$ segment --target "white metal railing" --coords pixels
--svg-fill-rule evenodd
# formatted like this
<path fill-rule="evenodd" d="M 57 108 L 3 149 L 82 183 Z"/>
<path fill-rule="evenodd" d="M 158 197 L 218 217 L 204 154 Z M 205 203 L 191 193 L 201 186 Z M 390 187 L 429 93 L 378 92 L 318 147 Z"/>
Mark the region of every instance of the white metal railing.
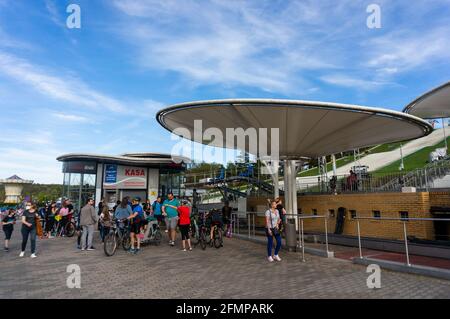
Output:
<path fill-rule="evenodd" d="M 358 243 L 359 251 L 359 259 L 363 259 L 362 247 L 361 240 L 361 232 L 359 220 L 378 220 L 402 221 L 403 227 L 403 232 L 405 249 L 406 259 L 406 265 L 411 267 L 409 252 L 407 233 L 407 222 L 412 221 L 450 221 L 450 218 L 411 218 L 407 217 L 401 218 L 393 218 L 385 217 L 387 218 L 367 217 L 355 217 L 357 224 Z"/>

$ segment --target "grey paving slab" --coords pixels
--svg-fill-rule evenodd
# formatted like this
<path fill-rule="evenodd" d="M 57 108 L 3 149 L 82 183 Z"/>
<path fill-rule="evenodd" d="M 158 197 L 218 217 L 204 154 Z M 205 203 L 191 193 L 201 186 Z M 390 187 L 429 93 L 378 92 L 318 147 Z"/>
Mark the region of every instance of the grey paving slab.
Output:
<path fill-rule="evenodd" d="M 177 247 L 169 247 L 165 242 L 159 246 L 144 246 L 140 255 L 131 255 L 120 249 L 114 257 L 105 257 L 97 232 L 94 244 L 98 250 L 86 252 L 76 250 L 76 238 L 58 238 L 38 241 L 38 258 L 34 259 L 29 258 L 29 250 L 24 258 L 18 258 L 20 244 L 19 231 L 15 230 L 10 252 L 0 251 L 0 298 L 181 298 L 373 298 L 450 298 L 450 281 L 393 272 L 383 270 L 381 274 L 382 288 L 374 290 L 367 288 L 366 283 L 367 275 L 365 266 L 353 264 L 349 261 L 330 259 L 309 255 L 306 263 L 299 262 L 299 254 L 293 253 L 281 252 L 282 262 L 268 263 L 265 258 L 265 247 L 259 244 L 237 239 L 226 239 L 224 247 L 219 249 L 208 248 L 204 251 L 197 247 L 191 252 L 183 252 Z M 69 289 L 65 283 L 69 275 L 66 271 L 68 264 L 78 264 L 81 269 L 81 289 Z"/>

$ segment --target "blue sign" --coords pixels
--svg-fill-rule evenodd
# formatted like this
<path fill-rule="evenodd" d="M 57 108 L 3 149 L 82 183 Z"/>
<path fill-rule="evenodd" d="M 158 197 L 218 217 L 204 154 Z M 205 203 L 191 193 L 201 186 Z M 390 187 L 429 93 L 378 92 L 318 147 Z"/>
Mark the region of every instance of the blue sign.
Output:
<path fill-rule="evenodd" d="M 107 164 L 105 170 L 105 183 L 112 184 L 117 182 L 117 165 Z"/>

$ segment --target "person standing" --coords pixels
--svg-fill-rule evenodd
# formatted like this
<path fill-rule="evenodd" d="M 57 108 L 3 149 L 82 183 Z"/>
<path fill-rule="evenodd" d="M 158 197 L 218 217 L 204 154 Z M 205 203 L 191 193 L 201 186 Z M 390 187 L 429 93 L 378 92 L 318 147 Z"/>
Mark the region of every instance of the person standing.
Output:
<path fill-rule="evenodd" d="M 130 220 L 130 234 L 131 244 L 130 253 L 138 254 L 140 250 L 140 233 L 142 222 L 144 219 L 144 212 L 140 203 L 141 198 L 137 197 L 132 200 L 132 204 L 131 208 L 133 213 L 127 218 Z"/>
<path fill-rule="evenodd" d="M 121 202 L 114 212 L 114 218 L 117 220 L 122 220 L 126 219 L 133 213 L 131 208 L 128 204 L 128 199 L 126 196 Z"/>
<path fill-rule="evenodd" d="M 37 208 L 35 204 L 27 203 L 25 211 L 22 216 L 22 226 L 21 230 L 22 236 L 22 243 L 21 252 L 19 256 L 22 257 L 25 255 L 25 251 L 28 239 L 29 238 L 31 242 L 31 258 L 36 258 L 36 234 L 37 236 L 36 229 L 36 221 L 39 216 L 38 215 Z"/>
<path fill-rule="evenodd" d="M 186 241 L 187 241 L 189 249 L 189 251 L 192 251 L 191 243 L 189 235 L 190 221 L 190 209 L 188 205 L 186 200 L 182 200 L 181 206 L 179 206 L 177 210 L 179 215 L 179 228 L 181 233 L 182 239 L 182 243 L 183 251 L 187 251 L 186 248 Z"/>
<path fill-rule="evenodd" d="M 225 233 L 227 237 L 230 237 L 231 235 L 231 215 L 232 209 L 229 205 L 229 201 L 225 201 L 225 205 L 223 206 L 222 211 L 223 224 L 227 226 L 226 227 Z"/>
<path fill-rule="evenodd" d="M 271 206 L 265 213 L 266 221 L 266 234 L 268 241 L 267 245 L 268 261 L 270 262 L 277 261 L 281 261 L 281 259 L 278 255 L 279 251 L 281 247 L 281 237 L 279 227 L 281 220 L 279 213 L 277 209 L 277 203 L 274 199 L 270 202 Z M 276 246 L 274 255 L 272 258 L 273 236 L 276 240 Z"/>
<path fill-rule="evenodd" d="M 161 223 L 164 219 L 161 208 L 162 206 L 161 202 L 162 200 L 160 196 L 158 196 L 156 200 L 153 202 L 152 206 L 152 210 L 155 218 L 157 219 L 158 223 Z"/>
<path fill-rule="evenodd" d="M 95 211 L 94 204 L 94 199 L 89 199 L 86 205 L 81 209 L 80 216 L 80 224 L 82 228 L 81 250 L 95 250 L 92 246 L 93 240 L 93 236 L 95 225 L 98 221 L 98 217 Z M 87 237 L 87 242 L 85 241 Z"/>
<path fill-rule="evenodd" d="M 163 204 L 162 208 L 163 214 L 167 220 L 169 240 L 169 245 L 174 246 L 175 246 L 176 229 L 178 222 L 178 210 L 177 210 L 180 205 L 178 199 L 175 198 L 172 192 L 170 192 L 167 199 L 163 202 Z"/>
<path fill-rule="evenodd" d="M 48 239 L 53 238 L 52 234 L 51 233 L 54 225 L 56 212 L 57 212 L 56 203 L 54 202 L 52 202 L 47 209 L 45 215 L 45 232 L 47 236 Z"/>
<path fill-rule="evenodd" d="M 14 229 L 14 225 L 16 222 L 16 214 L 14 210 L 13 209 L 9 209 L 7 214 L 6 214 L 2 220 L 2 227 L 5 234 L 5 242 L 4 249 L 7 253 L 9 250 L 9 242 L 11 238 Z"/>
<path fill-rule="evenodd" d="M 112 225 L 112 219 L 108 206 L 105 206 L 104 205 L 102 214 L 100 216 L 101 230 L 101 234 L 102 244 L 104 241 L 105 237 L 109 232 Z"/>
<path fill-rule="evenodd" d="M 276 209 L 278 210 L 280 218 L 281 218 L 280 228 L 280 232 L 282 233 L 285 227 L 284 228 L 286 221 L 286 211 L 283 205 L 282 201 L 280 197 L 277 197 L 275 200 L 277 204 Z"/>

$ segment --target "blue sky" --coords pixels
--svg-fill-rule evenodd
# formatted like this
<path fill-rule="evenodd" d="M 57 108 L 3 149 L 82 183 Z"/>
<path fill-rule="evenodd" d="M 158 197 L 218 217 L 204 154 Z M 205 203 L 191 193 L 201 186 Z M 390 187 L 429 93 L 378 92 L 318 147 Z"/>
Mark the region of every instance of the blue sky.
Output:
<path fill-rule="evenodd" d="M 61 166 L 55 159 L 60 154 L 71 152 L 92 152 L 110 154 L 137 151 L 169 152 L 174 142 L 154 119 L 156 111 L 170 104 L 194 100 L 243 97 L 248 98 L 282 98 L 327 101 L 383 107 L 400 110 L 415 97 L 450 79 L 450 0 L 396 1 L 328 1 L 248 0 L 244 1 L 142 0 L 0 0 L 0 179 L 14 174 L 43 183 L 62 183 Z M 382 26 L 379 30 L 366 28 L 367 6 L 372 3 L 380 4 Z M 66 8 L 71 2 L 81 6 L 81 29 L 68 29 L 65 22 L 68 15 Z"/>

